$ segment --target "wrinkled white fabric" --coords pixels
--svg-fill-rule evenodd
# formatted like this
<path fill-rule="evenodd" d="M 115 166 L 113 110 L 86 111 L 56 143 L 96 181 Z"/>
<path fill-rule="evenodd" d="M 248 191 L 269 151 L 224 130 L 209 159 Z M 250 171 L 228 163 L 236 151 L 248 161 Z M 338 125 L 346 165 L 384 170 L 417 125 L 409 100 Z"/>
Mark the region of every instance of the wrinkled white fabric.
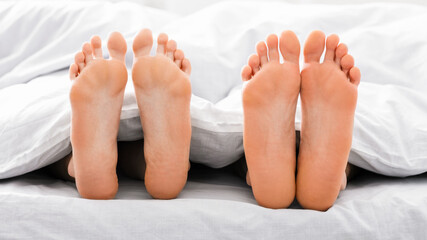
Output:
<path fill-rule="evenodd" d="M 53 179 L 43 175 L 33 173 L 8 180 L 0 180 L 0 239 L 7 239 L 171 239 L 243 239 L 303 239 L 335 240 L 340 239 L 424 239 L 427 234 L 427 206 L 426 175 L 403 179 L 364 175 L 351 182 L 346 190 L 341 192 L 333 207 L 325 212 L 301 209 L 295 202 L 289 209 L 270 209 L 258 206 L 254 198 L 251 189 L 243 180 L 232 174 L 212 169 L 205 170 L 193 168 L 190 170 L 189 181 L 177 199 L 164 201 L 152 199 L 145 189 L 144 182 L 120 178 L 119 189 L 115 200 L 89 200 L 80 198 L 74 183 Z"/>
<path fill-rule="evenodd" d="M 427 50 L 427 31 L 421 23 L 427 22 L 427 6 L 403 4 L 326 5 L 298 5 L 270 2 L 264 4 L 243 2 L 220 3 L 186 16 L 182 16 L 130 3 L 72 3 L 19 3 L 1 2 L 0 7 L 0 38 L 2 43 L 0 57 L 0 179 L 22 174 L 52 163 L 70 152 L 69 131 L 70 109 L 68 101 L 68 91 L 70 86 L 66 69 L 73 60 L 73 55 L 91 35 L 98 34 L 105 40 L 111 31 L 121 31 L 128 41 L 127 67 L 131 67 L 132 61 L 131 45 L 133 36 L 142 28 L 151 28 L 155 35 L 164 31 L 178 42 L 178 46 L 191 61 L 193 71 L 191 77 L 193 93 L 191 108 L 193 131 L 190 157 L 192 161 L 202 163 L 212 167 L 223 167 L 243 156 L 242 137 L 242 119 L 240 70 L 254 50 L 256 42 L 264 39 L 270 33 L 279 33 L 286 29 L 294 30 L 302 42 L 313 29 L 323 30 L 326 34 L 337 33 L 348 46 L 362 72 L 362 82 L 359 88 L 359 97 L 355 120 L 352 150 L 349 162 L 375 172 L 395 176 L 405 176 L 418 174 L 427 171 L 427 80 L 425 73 Z M 143 137 L 131 84 L 126 91 L 120 126 L 119 140 L 131 140 Z M 300 107 L 296 119 L 296 130 L 300 124 Z"/>

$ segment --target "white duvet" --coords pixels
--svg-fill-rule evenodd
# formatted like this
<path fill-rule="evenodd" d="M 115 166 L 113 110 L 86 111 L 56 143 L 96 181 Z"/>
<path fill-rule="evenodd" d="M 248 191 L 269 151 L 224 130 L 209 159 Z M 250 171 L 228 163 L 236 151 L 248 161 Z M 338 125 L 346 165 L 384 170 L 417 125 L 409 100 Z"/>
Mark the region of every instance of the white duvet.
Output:
<path fill-rule="evenodd" d="M 191 239 L 216 240 L 220 239 L 239 240 L 257 239 L 326 240 L 362 240 L 427 239 L 427 209 L 427 174 L 403 179 L 389 178 L 371 174 L 356 178 L 348 186 L 346 190 L 341 192 L 333 207 L 325 212 L 301 209 L 296 202 L 288 209 L 280 209 L 276 210 L 260 207 L 254 199 L 251 188 L 242 179 L 224 170 L 202 169 L 193 166 L 189 174 L 189 180 L 177 199 L 165 201 L 152 199 L 144 187 L 143 182 L 119 177 L 119 190 L 114 200 L 88 200 L 80 197 L 74 183 L 49 178 L 45 173 L 32 173 L 12 179 L 0 180 L 0 239 L 162 239 L 185 240 Z"/>
<path fill-rule="evenodd" d="M 178 43 L 192 63 L 193 72 L 191 76 L 193 94 L 191 108 L 193 131 L 190 159 L 213 167 L 223 167 L 243 156 L 242 137 L 242 121 L 240 68 L 245 64 L 257 41 L 263 40 L 270 33 L 279 33 L 287 28 L 295 31 L 302 43 L 311 30 L 322 29 L 326 34 L 337 33 L 348 46 L 362 72 L 362 82 L 359 88 L 359 99 L 356 112 L 352 150 L 349 161 L 354 164 L 385 175 L 398 176 L 414 175 L 427 171 L 427 78 L 425 74 L 427 67 L 427 29 L 419 23 L 427 22 L 427 6 L 403 4 L 327 5 L 296 5 L 281 3 L 222 3 L 206 8 L 185 17 L 131 3 L 70 3 L 24 3 L 0 2 L 0 178 L 7 178 L 28 172 L 54 162 L 70 152 L 69 132 L 70 110 L 68 99 L 69 84 L 67 69 L 75 52 L 93 35 L 98 33 L 104 40 L 110 31 L 120 31 L 126 36 L 129 46 L 134 35 L 140 28 L 151 28 L 155 35 L 165 31 Z M 126 91 L 119 136 L 119 140 L 133 140 L 143 137 L 132 87 L 130 84 Z M 132 55 L 130 50 L 127 55 L 127 66 L 131 67 Z M 296 118 L 296 130 L 300 126 L 299 109 Z"/>

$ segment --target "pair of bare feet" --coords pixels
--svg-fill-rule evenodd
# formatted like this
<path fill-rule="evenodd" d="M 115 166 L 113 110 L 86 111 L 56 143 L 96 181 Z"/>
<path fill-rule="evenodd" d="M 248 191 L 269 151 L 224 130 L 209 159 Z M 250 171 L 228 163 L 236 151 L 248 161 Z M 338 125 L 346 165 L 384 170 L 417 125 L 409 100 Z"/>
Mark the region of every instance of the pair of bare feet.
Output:
<path fill-rule="evenodd" d="M 304 51 L 304 66 L 301 72 L 299 66 L 300 44 L 295 34 L 289 30 L 281 34 L 280 41 L 276 35 L 269 35 L 265 42 L 259 42 L 256 48 L 257 53 L 250 57 L 247 65 L 242 69 L 242 79 L 248 82 L 243 91 L 244 129 L 244 146 L 248 168 L 247 181 L 252 187 L 255 198 L 260 205 L 272 208 L 281 208 L 289 206 L 296 197 L 301 206 L 311 209 L 326 210 L 333 205 L 339 193 L 346 185 L 346 167 L 351 146 L 354 115 L 357 99 L 357 88 L 361 77 L 359 69 L 355 67 L 353 57 L 347 53 L 347 47 L 340 43 L 337 35 L 330 35 L 326 41 L 326 50 L 323 63 L 319 62 L 325 48 L 325 36 L 323 32 L 313 31 L 306 40 Z M 296 161 L 295 112 L 299 94 L 302 102 L 302 123 L 298 161 Z M 280 52 L 285 62 L 280 64 Z M 295 178 L 295 171 L 297 166 L 298 172 Z"/>
<path fill-rule="evenodd" d="M 189 150 L 191 135 L 190 104 L 191 94 L 191 85 L 189 79 L 191 68 L 190 63 L 181 50 L 177 50 L 177 45 L 175 41 L 169 40 L 165 33 L 158 36 L 157 56 L 149 56 L 153 43 L 152 33 L 147 28 L 138 33 L 133 42 L 134 62 L 132 70 L 132 77 L 144 133 L 144 155 L 146 168 L 139 171 L 145 171 L 145 184 L 148 192 L 155 198 L 168 199 L 176 197 L 183 188 L 186 182 L 189 165 Z M 102 59 L 101 40 L 98 36 L 93 37 L 90 43 L 83 44 L 82 51 L 75 54 L 75 62 L 70 67 L 70 77 L 72 81 L 70 96 L 72 111 L 71 138 L 73 153 L 68 165 L 68 174 L 75 178 L 78 191 L 82 197 L 93 199 L 109 199 L 114 197 L 118 189 L 118 182 L 116 172 L 118 154 L 117 145 L 117 137 L 125 87 L 127 82 L 127 70 L 125 66 L 126 42 L 120 33 L 115 32 L 110 35 L 108 42 L 109 60 Z"/>
<path fill-rule="evenodd" d="M 280 51 L 284 59 L 282 64 L 279 60 L 279 41 L 276 35 L 268 36 L 266 45 L 263 41 L 257 45 L 257 54 L 250 57 L 248 65 L 242 71 L 243 81 L 249 81 L 243 92 L 244 124 L 244 147 L 249 170 L 247 179 L 259 204 L 266 207 L 275 208 L 287 207 L 296 196 L 303 207 L 322 210 L 329 208 L 334 202 L 345 179 L 344 173 L 351 144 L 353 121 L 357 97 L 357 86 L 360 80 L 360 72 L 354 66 L 354 61 L 336 35 L 327 38 L 325 59 L 323 63 L 319 62 L 325 46 L 325 35 L 315 30 L 308 38 L 304 52 L 306 65 L 300 74 L 299 59 L 300 48 L 298 40 L 294 33 L 287 31 L 280 36 Z M 158 36 L 157 56 L 149 56 L 153 41 L 151 31 L 144 29 L 134 38 L 133 49 L 135 58 L 132 74 L 144 135 L 144 155 L 146 163 L 145 184 L 148 192 L 155 198 L 167 199 L 176 197 L 185 185 L 189 163 L 189 150 L 191 135 L 190 107 L 191 89 L 189 78 L 190 64 L 181 50 L 176 50 L 176 43 L 163 34 Z M 85 198 L 106 199 L 115 197 L 118 186 L 116 173 L 117 157 L 117 136 L 124 91 L 127 80 L 125 64 L 126 43 L 120 33 L 112 33 L 108 41 L 110 60 L 103 60 L 99 36 L 92 38 L 91 43 L 85 43 L 70 68 L 70 77 L 73 82 L 70 94 L 72 109 L 71 141 L 73 148 L 73 155 L 68 166 L 68 173 L 75 178 L 79 193 Z M 298 165 L 298 175 L 295 182 L 296 155 L 294 119 L 297 100 L 301 94 L 303 116 L 301 134 L 301 143 Z"/>

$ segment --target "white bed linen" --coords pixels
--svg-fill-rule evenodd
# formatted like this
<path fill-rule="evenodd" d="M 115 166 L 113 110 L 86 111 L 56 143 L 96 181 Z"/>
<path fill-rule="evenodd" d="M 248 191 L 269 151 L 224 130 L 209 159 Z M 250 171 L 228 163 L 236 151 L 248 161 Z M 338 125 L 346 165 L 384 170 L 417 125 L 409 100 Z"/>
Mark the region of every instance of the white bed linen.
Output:
<path fill-rule="evenodd" d="M 257 205 L 248 186 L 241 179 L 227 171 L 201 168 L 193 168 L 190 173 L 189 182 L 176 200 L 154 200 L 147 194 L 142 181 L 121 178 L 119 182 L 119 191 L 115 200 L 88 200 L 80 198 L 73 183 L 52 179 L 37 173 L 0 181 L 0 239 L 191 239 L 324 239 L 424 239 L 427 235 L 427 175 L 403 179 L 369 175 L 362 176 L 349 183 L 348 188 L 340 194 L 334 206 L 326 212 L 303 210 L 295 203 L 290 209 L 272 210 Z"/>
<path fill-rule="evenodd" d="M 285 29 L 295 30 L 302 43 L 312 29 L 323 29 L 327 34 L 338 33 L 349 48 L 362 72 L 362 82 L 359 88 L 359 100 L 356 112 L 352 151 L 349 162 L 378 173 L 395 176 L 406 176 L 427 172 L 427 79 L 425 74 L 427 50 L 427 29 L 420 26 L 420 22 L 427 22 L 427 6 L 404 4 L 328 5 L 297 5 L 281 3 L 234 2 L 215 5 L 187 16 L 181 16 L 129 3 L 59 3 L 47 2 L 35 4 L 0 2 L 0 38 L 4 43 L 0 52 L 0 154 L 0 178 L 7 178 L 28 172 L 51 163 L 70 152 L 69 133 L 69 122 L 70 110 L 67 102 L 69 85 L 66 69 L 72 60 L 75 51 L 94 34 L 99 34 L 105 39 L 109 31 L 119 30 L 128 40 L 127 67 L 132 63 L 131 42 L 133 35 L 143 27 L 153 28 L 155 34 L 165 31 L 175 40 L 192 62 L 193 70 L 191 77 L 193 93 L 191 108 L 193 128 L 192 146 L 190 156 L 191 160 L 213 167 L 222 167 L 240 158 L 243 154 L 242 139 L 242 112 L 240 100 L 240 70 L 253 50 L 256 42 L 264 39 L 270 33 L 279 33 Z M 135 98 L 130 87 L 126 93 L 119 136 L 120 140 L 132 140 L 142 137 Z M 299 129 L 299 110 L 296 119 L 296 128 Z"/>

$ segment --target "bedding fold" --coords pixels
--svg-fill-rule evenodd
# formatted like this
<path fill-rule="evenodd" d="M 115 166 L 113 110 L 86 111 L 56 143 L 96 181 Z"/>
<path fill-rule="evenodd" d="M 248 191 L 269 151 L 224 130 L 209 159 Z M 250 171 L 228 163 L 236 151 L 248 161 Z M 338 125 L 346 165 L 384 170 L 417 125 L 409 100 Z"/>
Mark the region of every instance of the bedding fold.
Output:
<path fill-rule="evenodd" d="M 105 39 L 110 31 L 121 31 L 128 42 L 127 66 L 131 68 L 132 62 L 131 42 L 136 32 L 142 28 L 152 28 L 155 35 L 166 31 L 191 60 L 193 72 L 191 78 L 193 93 L 191 105 L 193 132 L 190 157 L 191 161 L 218 168 L 230 164 L 243 156 L 241 90 L 240 70 L 254 50 L 256 42 L 264 39 L 270 33 L 278 33 L 287 29 L 294 30 L 302 43 L 311 30 L 324 30 L 326 34 L 337 33 L 348 46 L 362 74 L 355 120 L 352 150 L 349 161 L 353 164 L 378 173 L 393 176 L 405 176 L 427 172 L 427 79 L 425 74 L 427 50 L 427 30 L 419 27 L 419 22 L 427 22 L 427 7 L 422 5 L 380 3 L 355 5 L 297 5 L 277 2 L 259 3 L 225 2 L 214 5 L 189 15 L 181 16 L 128 2 L 112 3 L 90 2 L 84 4 L 59 2 L 29 3 L 1 2 L 0 7 L 0 38 L 6 47 L 0 49 L 0 179 L 16 176 L 39 168 L 58 160 L 71 150 L 69 139 L 69 124 L 70 110 L 68 100 L 69 83 L 67 69 L 76 51 L 96 33 Z M 126 90 L 118 139 L 125 141 L 143 138 L 136 102 L 132 86 L 128 86 Z M 296 130 L 300 129 L 301 114 L 298 106 L 296 120 Z"/>

